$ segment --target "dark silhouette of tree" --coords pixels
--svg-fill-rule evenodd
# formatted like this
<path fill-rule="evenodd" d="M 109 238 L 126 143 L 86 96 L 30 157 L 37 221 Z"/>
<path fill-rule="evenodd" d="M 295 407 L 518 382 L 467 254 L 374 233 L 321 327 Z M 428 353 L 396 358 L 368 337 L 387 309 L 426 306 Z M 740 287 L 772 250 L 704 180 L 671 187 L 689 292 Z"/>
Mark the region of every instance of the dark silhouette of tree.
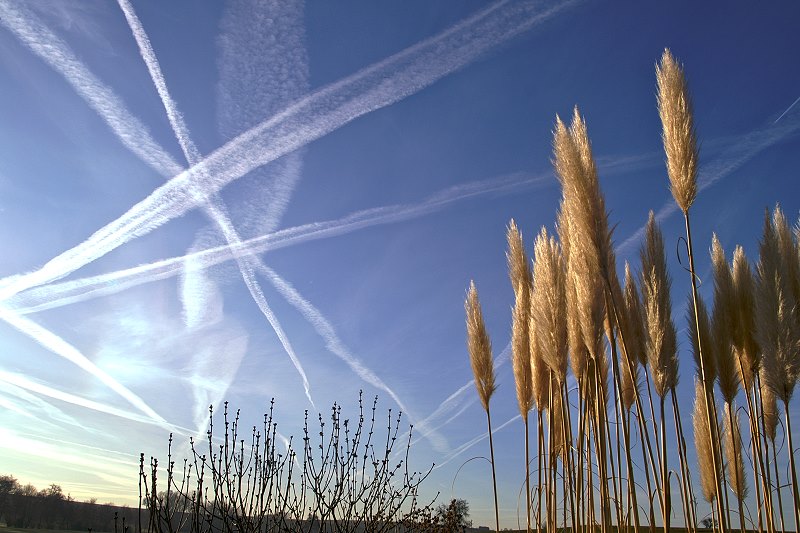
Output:
<path fill-rule="evenodd" d="M 472 522 L 469 518 L 469 505 L 467 501 L 463 499 L 453 499 L 447 504 L 441 504 L 436 510 L 436 517 L 440 525 L 444 531 L 453 532 L 461 532 L 472 526 Z"/>

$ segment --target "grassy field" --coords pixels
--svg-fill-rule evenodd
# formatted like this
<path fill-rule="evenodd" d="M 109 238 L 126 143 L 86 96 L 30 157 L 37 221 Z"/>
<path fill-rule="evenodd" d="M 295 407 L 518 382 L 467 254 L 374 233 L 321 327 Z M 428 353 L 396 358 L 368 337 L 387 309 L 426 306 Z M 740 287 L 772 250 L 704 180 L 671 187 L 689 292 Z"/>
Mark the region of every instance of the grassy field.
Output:
<path fill-rule="evenodd" d="M 83 530 L 59 530 L 43 529 L 29 528 L 31 529 L 23 528 L 14 528 L 10 527 L 0 526 L 0 533 L 88 533 Z M 92 533 L 111 533 L 109 532 L 93 531 Z"/>

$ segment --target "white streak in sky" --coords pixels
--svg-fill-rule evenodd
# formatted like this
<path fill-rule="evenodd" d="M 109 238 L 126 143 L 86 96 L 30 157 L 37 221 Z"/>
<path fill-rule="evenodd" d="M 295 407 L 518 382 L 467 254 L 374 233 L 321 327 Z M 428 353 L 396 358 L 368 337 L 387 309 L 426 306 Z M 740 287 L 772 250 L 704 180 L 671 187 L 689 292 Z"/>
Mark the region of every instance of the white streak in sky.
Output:
<path fill-rule="evenodd" d="M 77 57 L 72 53 L 64 42 L 58 37 L 31 12 L 18 2 L 5 1 L 0 3 L 0 22 L 16 36 L 22 43 L 64 77 L 75 90 L 103 119 L 126 147 L 143 161 L 162 175 L 173 176 L 181 172 L 183 168 L 153 140 L 146 126 L 127 111 L 122 102 L 109 87 L 95 77 Z"/>
<path fill-rule="evenodd" d="M 282 296 L 301 313 L 323 339 L 328 350 L 341 360 L 362 380 L 376 388 L 385 392 L 392 398 L 402 411 L 408 415 L 412 423 L 417 424 L 402 400 L 398 396 L 385 382 L 347 349 L 331 324 L 317 308 L 307 300 L 288 282 L 270 268 L 262 264 L 259 269 L 270 281 Z M 436 450 L 441 451 L 447 448 L 447 444 L 443 437 L 430 428 L 426 434 Z M 423 429 L 427 429 L 424 422 L 418 422 Z"/>
<path fill-rule="evenodd" d="M 175 103 L 170 96 L 157 59 L 147 36 L 140 22 L 127 0 L 118 0 L 138 45 L 165 109 L 170 123 L 183 152 L 191 168 L 203 173 L 205 169 L 200 163 L 200 154 L 193 142 L 187 127 Z M 237 257 L 240 271 L 247 288 L 262 313 L 266 318 L 276 334 L 301 378 L 307 399 L 314 406 L 308 379 L 301 363 L 275 314 L 269 305 L 264 294 L 255 277 L 251 260 L 246 257 Z M 240 245 L 241 241 L 215 191 L 204 198 L 204 193 L 198 190 L 196 196 L 197 203 L 202 204 L 212 221 L 216 223 L 228 243 L 233 246 Z M 209 176 L 204 176 L 204 181 L 208 180 Z"/>
<path fill-rule="evenodd" d="M 777 123 L 780 120 L 799 102 L 800 102 L 800 97 L 799 97 L 778 117 L 773 123 L 773 124 Z"/>
<path fill-rule="evenodd" d="M 167 422 L 150 407 L 145 401 L 97 366 L 77 349 L 56 335 L 30 320 L 4 308 L 0 308 L 0 318 L 8 323 L 16 329 L 32 338 L 45 348 L 78 366 L 99 380 L 153 420 L 166 426 Z"/>
<path fill-rule="evenodd" d="M 30 380 L 20 375 L 0 370 L 0 381 L 7 383 L 28 391 L 57 400 L 100 412 L 123 418 L 129 420 L 148 424 L 152 424 L 154 420 L 118 408 L 83 398 Z"/>
<path fill-rule="evenodd" d="M 487 432 L 477 436 L 459 446 L 450 453 L 445 455 L 442 462 L 434 466 L 434 470 L 442 467 L 480 442 L 488 438 L 488 430 Z M 492 436 L 517 420 L 521 419 L 521 415 L 517 414 L 499 426 L 492 430 Z"/>
<path fill-rule="evenodd" d="M 214 193 L 232 181 L 339 128 L 365 114 L 395 103 L 470 63 L 491 49 L 544 22 L 572 3 L 566 3 L 541 11 L 537 2 L 502 2 L 485 9 L 436 36 L 408 48 L 345 79 L 332 84 L 296 102 L 280 113 L 239 136 L 207 157 L 198 167 L 182 173 L 160 187 L 118 219 L 97 231 L 84 242 L 57 256 L 35 271 L 0 281 L 0 301 L 26 289 L 62 278 L 134 238 L 144 235 L 172 219 L 181 216 L 196 205 L 193 191 L 202 190 L 206 195 Z"/>
<path fill-rule="evenodd" d="M 474 390 L 474 379 L 467 382 L 444 400 L 433 412 L 420 422 L 420 426 L 422 430 L 417 438 L 425 438 L 429 435 L 427 432 L 434 431 L 450 423 L 468 407 L 477 400 L 477 395 Z M 494 369 L 496 371 L 510 360 L 511 346 L 510 340 L 501 353 L 494 358 Z M 443 422 L 439 421 L 445 416 L 449 417 Z"/>
<path fill-rule="evenodd" d="M 800 130 L 800 114 L 778 126 L 772 125 L 755 130 L 740 137 L 735 143 L 724 150 L 721 155 L 708 164 L 701 167 L 698 174 L 698 192 L 705 190 L 741 167 L 756 155 Z M 642 226 L 615 248 L 618 254 L 625 254 L 630 252 L 631 248 L 640 242 L 646 226 Z M 656 213 L 656 221 L 661 221 L 678 211 L 677 205 L 670 197 Z M 664 177 L 666 183 L 666 171 Z"/>
<path fill-rule="evenodd" d="M 235 258 L 242 254 L 261 253 L 319 239 L 330 238 L 373 226 L 401 222 L 440 211 L 455 203 L 488 194 L 506 194 L 518 191 L 526 187 L 540 187 L 555 183 L 552 172 L 537 175 L 514 174 L 456 185 L 442 190 L 417 203 L 409 204 L 397 204 L 358 211 L 338 219 L 307 224 L 285 229 L 247 240 L 236 246 L 225 245 L 190 254 L 195 268 L 210 267 Z M 185 256 L 158 261 L 126 269 L 85 278 L 35 287 L 15 296 L 8 301 L 7 305 L 22 314 L 32 313 L 112 294 L 146 283 L 168 278 L 179 274 L 184 267 Z"/>

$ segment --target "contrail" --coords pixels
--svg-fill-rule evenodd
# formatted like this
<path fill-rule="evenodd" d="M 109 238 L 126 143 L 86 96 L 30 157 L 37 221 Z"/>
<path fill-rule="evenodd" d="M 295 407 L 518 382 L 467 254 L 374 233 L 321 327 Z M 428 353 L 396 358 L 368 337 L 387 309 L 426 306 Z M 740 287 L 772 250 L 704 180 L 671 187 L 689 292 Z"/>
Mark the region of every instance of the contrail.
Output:
<path fill-rule="evenodd" d="M 179 274 L 184 267 L 184 261 L 189 257 L 194 267 L 205 268 L 233 259 L 242 254 L 261 253 L 315 240 L 334 237 L 377 225 L 397 223 L 440 211 L 458 202 L 489 194 L 507 194 L 528 187 L 539 187 L 555 183 L 552 173 L 547 172 L 536 175 L 520 173 L 461 184 L 437 192 L 418 203 L 389 205 L 357 211 L 339 219 L 312 223 L 285 229 L 243 241 L 236 246 L 226 245 L 212 248 L 184 256 L 166 259 L 126 269 L 85 278 L 35 287 L 8 299 L 7 305 L 22 314 L 37 312 L 119 292 L 146 283 L 168 278 Z"/>
<path fill-rule="evenodd" d="M 773 123 L 773 124 L 777 123 L 780 120 L 799 102 L 800 102 L 800 97 L 799 97 L 778 117 Z"/>
<path fill-rule="evenodd" d="M 397 223 L 441 211 L 458 202 L 490 194 L 503 195 L 529 188 L 539 188 L 556 183 L 552 171 L 537 174 L 515 173 L 456 185 L 439 191 L 416 203 L 387 205 L 358 211 L 338 219 L 311 223 L 285 229 L 243 241 L 237 246 L 220 246 L 179 257 L 167 259 L 95 276 L 33 288 L 11 298 L 6 304 L 20 314 L 29 314 L 112 294 L 143 284 L 168 278 L 180 274 L 185 259 L 191 260 L 193 268 L 207 268 L 234 259 L 240 254 L 262 253 L 314 240 L 334 237 L 377 225 Z M 650 164 L 652 157 L 627 157 L 609 161 L 600 167 L 606 169 L 606 176 L 624 172 Z"/>
<path fill-rule="evenodd" d="M 184 154 L 191 168 L 199 168 L 202 173 L 204 168 L 199 164 L 201 159 L 199 152 L 193 142 L 182 116 L 170 95 L 159 64 L 145 31 L 131 6 L 127 0 L 118 0 L 120 6 L 123 11 L 166 111 L 169 121 Z M 237 262 L 243 279 L 251 295 L 262 313 L 266 317 L 301 378 L 306 396 L 312 407 L 316 409 L 312 398 L 309 381 L 303 367 L 277 317 L 269 305 L 255 277 L 251 261 L 245 257 L 237 257 Z M 199 191 L 196 197 L 198 203 L 204 207 L 209 217 L 219 228 L 228 243 L 233 246 L 241 244 L 241 239 L 222 206 L 218 194 L 210 192 L 205 200 Z"/>
<path fill-rule="evenodd" d="M 437 430 L 451 422 L 477 399 L 477 395 L 474 390 L 474 379 L 467 382 L 451 394 L 429 415 L 418 424 L 423 428 L 416 439 L 427 438 L 428 432 Z M 494 369 L 497 370 L 510 360 L 511 343 L 510 340 L 499 355 L 494 358 Z M 445 422 L 433 425 L 437 421 L 448 414 L 450 416 Z M 465 401 L 465 394 L 472 393 Z M 455 410 L 456 414 L 451 415 Z"/>
<path fill-rule="evenodd" d="M 705 190 L 738 169 L 759 153 L 797 132 L 800 127 L 800 119 L 795 118 L 778 126 L 771 125 L 763 127 L 741 136 L 710 164 L 702 166 L 698 175 L 698 192 Z M 646 227 L 642 226 L 615 248 L 616 252 L 621 255 L 629 252 L 633 246 L 640 242 Z M 671 198 L 656 211 L 656 219 L 660 222 L 679 210 L 676 204 Z M 665 174 L 664 180 L 668 179 Z"/>
<path fill-rule="evenodd" d="M 450 462 L 458 456 L 462 454 L 475 445 L 488 437 L 488 431 L 477 436 L 461 445 L 450 453 L 446 455 L 441 463 L 435 465 L 434 469 L 440 468 Z M 492 430 L 492 435 L 495 434 L 516 421 L 516 420 L 521 419 L 521 415 L 517 414 L 499 426 Z"/>
<path fill-rule="evenodd" d="M 0 3 L 0 23 L 12 32 L 30 50 L 62 75 L 81 97 L 92 107 L 114 132 L 126 148 L 135 154 L 143 161 L 162 175 L 173 176 L 181 172 L 183 168 L 153 140 L 146 126 L 127 111 L 121 101 L 110 88 L 94 76 L 78 58 L 72 53 L 64 42 L 60 39 L 30 11 L 18 2 L 4 1 Z"/>
<path fill-rule="evenodd" d="M 542 23 L 574 2 L 566 3 L 541 11 L 537 2 L 501 2 L 485 9 L 440 34 L 406 49 L 345 79 L 332 84 L 298 101 L 280 113 L 239 136 L 207 157 L 197 168 L 182 172 L 134 206 L 124 215 L 97 231 L 85 241 L 55 257 L 37 270 L 1 281 L 0 301 L 26 289 L 62 278 L 130 240 L 145 234 L 196 207 L 195 190 L 211 194 L 250 171 L 313 141 L 372 111 L 388 106 L 428 86 L 445 76 L 463 67 L 496 46 Z"/>
<path fill-rule="evenodd" d="M 152 419 L 111 406 L 90 400 L 65 392 L 53 388 L 39 383 L 34 382 L 21 375 L 0 370 L 0 381 L 7 383 L 28 391 L 57 400 L 100 412 L 137 422 L 148 424 L 155 423 Z"/>
<path fill-rule="evenodd" d="M 408 415 L 412 423 L 417 424 L 406 405 L 392 389 L 378 376 L 349 351 L 339 337 L 331 324 L 314 305 L 307 300 L 288 282 L 281 277 L 272 269 L 262 264 L 260 269 L 282 296 L 302 314 L 324 340 L 328 350 L 341 360 L 362 380 L 380 390 L 384 391 L 392 398 L 402 411 Z M 430 430 L 426 434 L 436 450 L 440 450 L 447 447 L 444 438 Z M 425 422 L 417 423 L 425 428 Z"/>
<path fill-rule="evenodd" d="M 135 407 L 158 423 L 168 426 L 167 421 L 150 408 L 146 402 L 93 363 L 74 347 L 53 333 L 27 318 L 18 315 L 10 310 L 0 307 L 0 318 L 8 323 L 19 331 L 29 336 L 45 348 L 75 364 L 98 379 L 107 386 L 125 399 Z"/>

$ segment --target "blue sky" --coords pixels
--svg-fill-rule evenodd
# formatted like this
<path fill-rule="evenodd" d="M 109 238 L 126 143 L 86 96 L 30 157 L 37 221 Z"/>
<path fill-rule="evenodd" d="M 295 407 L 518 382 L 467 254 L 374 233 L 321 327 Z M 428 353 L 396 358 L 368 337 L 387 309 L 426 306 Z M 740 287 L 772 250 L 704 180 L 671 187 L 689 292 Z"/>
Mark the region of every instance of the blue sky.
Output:
<path fill-rule="evenodd" d="M 334 400 L 352 413 L 360 390 L 396 411 L 400 405 L 419 435 L 411 452 L 414 467 L 438 464 L 426 485 L 431 494 L 468 498 L 476 523 L 490 523 L 489 468 L 483 461 L 462 462 L 488 453 L 483 412 L 475 394 L 465 344 L 463 301 L 470 279 L 476 280 L 496 356 L 508 345 L 513 294 L 505 268 L 505 225 L 514 217 L 530 246 L 541 225 L 552 229 L 560 193 L 550 164 L 553 121 L 578 105 L 588 124 L 620 259 L 637 266 L 639 239 L 650 208 L 660 215 L 673 281 L 673 305 L 680 343 L 682 409 L 689 420 L 692 366 L 683 313 L 689 283 L 675 253 L 684 226 L 669 193 L 655 102 L 654 65 L 666 46 L 685 64 L 701 146 L 700 193 L 692 210 L 702 294 L 711 297 L 707 248 L 715 231 L 729 254 L 738 243 L 754 261 L 765 209 L 779 202 L 793 223 L 800 208 L 796 176 L 800 163 L 800 71 L 793 67 L 800 47 L 797 4 L 780 2 L 749 9 L 742 5 L 502 2 L 308 2 L 239 0 L 225 3 L 0 1 L 0 242 L 0 470 L 42 487 L 56 481 L 75 497 L 134 504 L 139 453 L 164 456 L 170 427 L 183 439 L 205 429 L 207 406 L 229 400 L 254 424 L 275 396 L 280 432 L 297 435 L 305 408 L 325 411 Z M 510 423 L 496 434 L 502 525 L 515 526 L 522 475 L 522 435 L 509 363 L 501 357 L 492 409 L 496 425 Z"/>

